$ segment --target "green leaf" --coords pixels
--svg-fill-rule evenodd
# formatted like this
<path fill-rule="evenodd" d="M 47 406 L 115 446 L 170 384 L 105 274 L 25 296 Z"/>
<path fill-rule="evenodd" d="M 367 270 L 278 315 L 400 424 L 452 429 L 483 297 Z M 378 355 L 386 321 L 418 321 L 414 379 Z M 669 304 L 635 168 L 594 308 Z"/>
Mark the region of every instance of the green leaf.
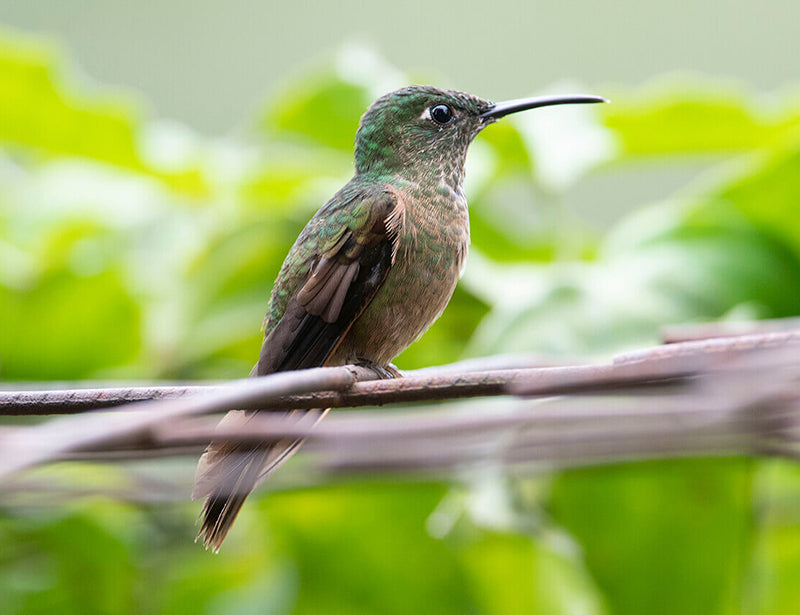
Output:
<path fill-rule="evenodd" d="M 537 352 L 561 356 L 611 353 L 658 342 L 658 327 L 670 323 L 721 318 L 738 306 L 746 305 L 755 318 L 782 317 L 800 313 L 800 294 L 786 292 L 787 288 L 800 288 L 800 261 L 783 240 L 754 226 L 730 206 L 714 207 L 714 202 L 669 203 L 638 212 L 609 235 L 594 262 L 504 268 L 474 260 L 465 277 L 466 287 L 494 307 L 478 328 L 468 352 L 478 355 L 505 352 Z"/>
<path fill-rule="evenodd" d="M 770 108 L 727 83 L 684 78 L 661 79 L 638 92 L 609 94 L 613 104 L 602 106 L 603 123 L 618 135 L 627 158 L 633 159 L 644 155 L 663 154 L 714 154 L 736 152 L 759 147 L 777 140 L 800 124 L 800 110 L 796 105 L 783 108 Z"/>
<path fill-rule="evenodd" d="M 140 346 L 139 328 L 140 310 L 116 273 L 108 271 L 88 276 L 76 275 L 67 271 L 53 271 L 42 276 L 33 286 L 20 290 L 0 286 L 0 319 L 3 323 L 3 334 L 0 338 L 0 376 L 10 380 L 65 380 L 89 378 L 102 369 L 132 360 L 138 353 Z"/>
<path fill-rule="evenodd" d="M 730 205 L 743 214 L 750 223 L 769 234 L 784 239 L 800 256 L 800 171 L 800 130 L 797 130 L 779 146 L 747 158 L 748 167 L 746 171 L 727 185 L 722 186 L 718 192 L 709 196 L 709 200 L 716 199 L 725 204 Z"/>
<path fill-rule="evenodd" d="M 69 512 L 18 520 L 11 527 L 11 554 L 13 560 L 4 562 L 5 557 L 0 554 L 0 563 L 12 565 L 0 565 L 0 588 L 4 589 L 4 612 L 10 615 L 46 615 L 56 612 L 66 614 L 99 614 L 129 612 L 136 610 L 137 605 L 134 585 L 135 571 L 130 552 L 124 542 L 91 514 L 80 512 Z"/>
<path fill-rule="evenodd" d="M 588 568 L 605 595 L 610 612 L 620 615 L 694 613 L 706 615 L 738 613 L 744 593 L 742 581 L 745 564 L 754 529 L 751 509 L 753 461 L 724 459 L 667 461 L 568 471 L 554 485 L 551 503 L 552 516 L 582 544 Z"/>
<path fill-rule="evenodd" d="M 761 613 L 765 615 L 780 615 L 793 612 L 800 600 L 800 585 L 796 582 L 800 573 L 800 513 L 800 470 L 796 463 L 779 460 L 761 463 L 755 476 L 755 495 L 757 499 L 759 514 L 759 522 L 750 569 L 750 594 L 745 602 L 746 612 Z"/>
<path fill-rule="evenodd" d="M 272 103 L 260 122 L 262 127 L 279 135 L 300 137 L 321 145 L 351 152 L 354 146 L 354 138 L 360 117 L 372 101 L 370 94 L 364 86 L 346 82 L 335 76 L 327 74 L 321 74 L 294 84 L 286 88 Z"/>
<path fill-rule="evenodd" d="M 155 176 L 174 189 L 195 195 L 208 193 L 208 187 L 198 168 L 188 168 L 176 171 L 158 169 L 145 160 L 140 147 L 141 120 L 139 110 L 126 94 L 78 95 L 74 88 L 65 84 L 64 72 L 53 49 L 29 41 L 23 42 L 0 32 L 0 144 L 6 144 L 46 156 L 77 156 L 115 165 L 140 173 Z"/>
<path fill-rule="evenodd" d="M 431 537 L 425 530 L 425 521 L 445 492 L 441 485 L 362 485 L 355 486 L 325 487 L 309 491 L 275 494 L 261 501 L 262 510 L 269 516 L 271 527 L 297 566 L 298 582 L 294 614 L 319 613 L 322 604 L 327 613 L 380 614 L 401 614 L 427 612 L 440 614 L 474 612 L 471 600 L 471 591 L 455 556 L 443 541 Z"/>
<path fill-rule="evenodd" d="M 523 535 L 486 533 L 477 540 L 467 545 L 462 553 L 481 612 L 487 615 L 552 615 L 578 613 L 593 615 L 605 613 L 602 597 L 580 561 L 548 546 L 544 537 L 532 539 Z"/>

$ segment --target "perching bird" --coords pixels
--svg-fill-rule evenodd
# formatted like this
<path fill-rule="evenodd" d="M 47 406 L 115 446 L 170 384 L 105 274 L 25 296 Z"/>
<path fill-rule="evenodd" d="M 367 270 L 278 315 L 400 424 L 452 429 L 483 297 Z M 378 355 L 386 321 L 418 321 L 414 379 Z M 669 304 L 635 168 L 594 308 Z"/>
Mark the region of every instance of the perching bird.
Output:
<path fill-rule="evenodd" d="M 313 216 L 288 253 L 272 291 L 259 359 L 250 376 L 326 365 L 363 364 L 384 376 L 397 375 L 389 362 L 422 334 L 445 310 L 464 266 L 469 242 L 468 208 L 463 189 L 465 156 L 469 145 L 482 129 L 507 114 L 547 105 L 605 102 L 602 98 L 591 96 L 540 97 L 493 103 L 468 94 L 426 86 L 410 86 L 380 97 L 362 116 L 355 143 L 355 176 Z M 212 442 L 198 464 L 193 498 L 205 498 L 200 535 L 206 547 L 218 550 L 248 494 L 295 451 L 301 441 L 287 441 L 256 448 L 218 441 Z M 233 410 L 222 421 L 227 425 L 246 422 L 251 414 Z"/>

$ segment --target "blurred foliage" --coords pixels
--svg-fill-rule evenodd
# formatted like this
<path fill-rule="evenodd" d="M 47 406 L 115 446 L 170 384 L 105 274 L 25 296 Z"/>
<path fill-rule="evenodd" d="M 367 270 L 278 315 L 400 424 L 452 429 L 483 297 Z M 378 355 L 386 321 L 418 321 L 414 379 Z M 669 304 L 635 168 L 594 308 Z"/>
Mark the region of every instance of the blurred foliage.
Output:
<path fill-rule="evenodd" d="M 194 506 L 147 506 L 95 498 L 49 508 L 6 508 L 0 518 L 0 591 L 4 613 L 479 613 L 486 614 L 793 613 L 800 600 L 800 470 L 787 464 L 763 460 L 717 459 L 654 462 L 565 472 L 557 476 L 462 485 L 365 483 L 277 493 L 251 501 L 218 557 L 192 544 Z M 0 43 L 0 374 L 3 380 L 242 377 L 256 356 L 268 293 L 284 254 L 312 212 L 347 178 L 357 120 L 379 87 L 374 71 L 335 65 L 295 81 L 271 99 L 246 140 L 209 141 L 178 125 L 148 121 L 130 95 L 77 84 L 55 50 L 6 36 Z M 472 355 L 506 352 L 601 356 L 656 341 L 659 325 L 678 321 L 789 316 L 800 313 L 800 101 L 789 96 L 768 100 L 710 81 L 668 79 L 636 91 L 609 92 L 613 105 L 541 111 L 543 120 L 520 118 L 491 127 L 473 146 L 467 170 L 474 242 L 466 276 L 443 318 L 397 361 L 402 368 L 439 364 Z M 644 204 L 603 233 L 561 211 L 560 199 L 578 183 L 629 165 L 659 165 L 690 155 L 704 174 L 665 203 Z"/>

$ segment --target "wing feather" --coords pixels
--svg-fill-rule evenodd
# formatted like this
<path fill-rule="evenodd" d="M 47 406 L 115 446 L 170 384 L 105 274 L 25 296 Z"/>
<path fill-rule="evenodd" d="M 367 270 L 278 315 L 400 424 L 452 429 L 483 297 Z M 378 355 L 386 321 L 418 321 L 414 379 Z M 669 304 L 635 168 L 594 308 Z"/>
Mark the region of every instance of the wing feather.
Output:
<path fill-rule="evenodd" d="M 331 245 L 323 247 L 313 258 L 309 274 L 289 302 L 282 317 L 265 338 L 254 375 L 265 375 L 273 372 L 320 366 L 328 359 L 346 333 L 380 288 L 394 261 L 399 233 L 398 225 L 394 222 L 399 205 L 393 193 L 383 191 L 378 198 L 352 206 L 366 213 L 353 218 L 357 221 L 335 235 Z"/>
<path fill-rule="evenodd" d="M 251 376 L 265 375 L 273 372 L 322 366 L 326 363 L 347 332 L 381 287 L 395 259 L 400 228 L 402 206 L 392 192 L 382 191 L 378 194 L 362 194 L 346 203 L 349 215 L 343 217 L 342 228 L 328 234 L 331 239 L 307 259 L 309 272 L 289 299 L 281 316 L 265 337 L 258 361 L 251 372 Z M 287 440 L 276 444 L 253 448 L 227 442 L 212 441 L 198 464 L 193 498 L 205 497 L 202 526 L 199 535 L 206 546 L 218 550 L 248 494 L 302 444 L 302 440 Z M 223 423 L 247 421 L 250 413 L 232 411 L 223 419 Z M 304 412 L 303 417 L 316 422 L 324 416 L 325 410 Z M 328 204 L 315 218 L 317 223 L 334 208 Z"/>

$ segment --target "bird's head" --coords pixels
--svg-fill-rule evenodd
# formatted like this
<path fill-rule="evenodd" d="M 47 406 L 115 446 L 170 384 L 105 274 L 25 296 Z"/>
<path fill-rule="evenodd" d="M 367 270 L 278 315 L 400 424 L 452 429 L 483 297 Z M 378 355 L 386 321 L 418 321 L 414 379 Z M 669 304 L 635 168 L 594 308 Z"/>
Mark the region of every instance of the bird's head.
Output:
<path fill-rule="evenodd" d="M 362 117 L 356 137 L 355 165 L 357 173 L 396 174 L 416 174 L 418 179 L 425 177 L 443 177 L 454 180 L 451 184 L 460 183 L 467 148 L 482 129 L 505 115 L 537 107 L 559 104 L 605 102 L 601 97 L 581 95 L 527 98 L 499 103 L 494 103 L 463 92 L 439 89 L 431 86 L 413 85 L 387 94 L 376 100 Z"/>

